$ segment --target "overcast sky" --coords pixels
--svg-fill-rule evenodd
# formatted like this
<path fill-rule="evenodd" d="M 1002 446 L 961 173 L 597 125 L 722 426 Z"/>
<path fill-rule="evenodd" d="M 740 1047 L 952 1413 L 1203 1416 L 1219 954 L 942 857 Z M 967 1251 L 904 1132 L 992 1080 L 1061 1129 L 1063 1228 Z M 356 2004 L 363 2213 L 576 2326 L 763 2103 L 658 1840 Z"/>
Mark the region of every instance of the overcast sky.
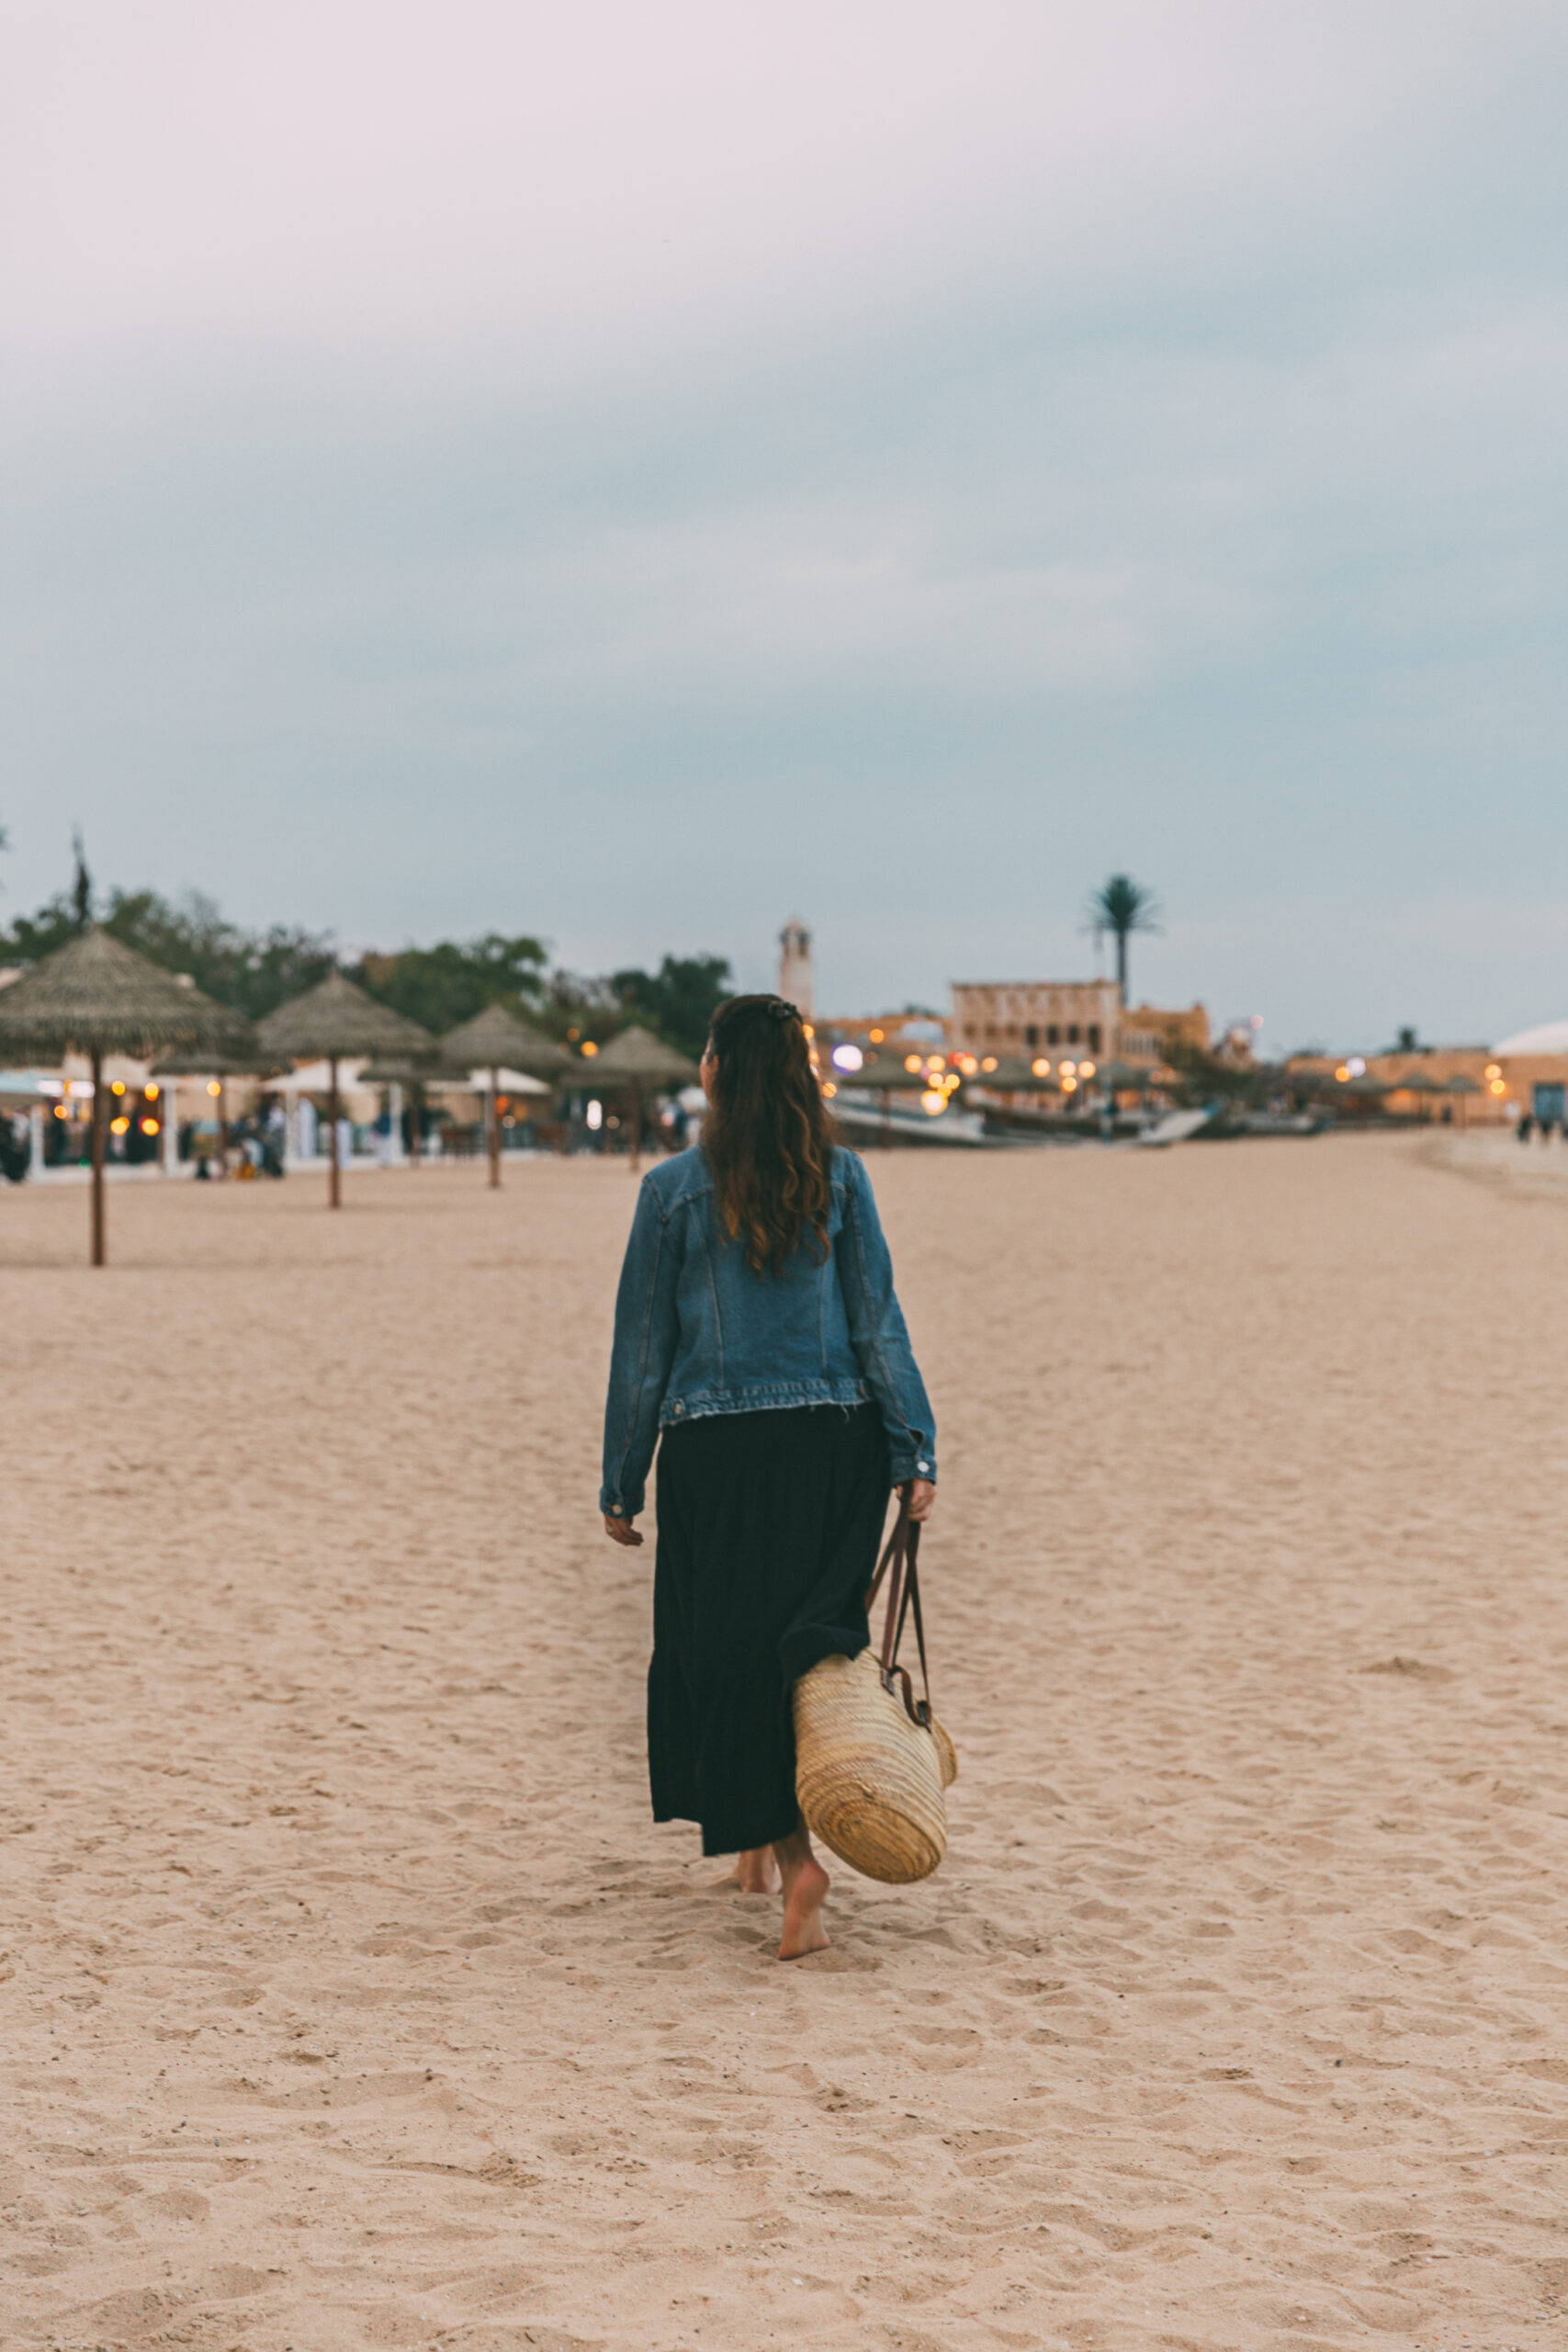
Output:
<path fill-rule="evenodd" d="M 781 922 L 807 916 L 829 1008 L 944 1001 L 948 980 L 1092 972 L 1083 899 L 1114 868 L 1158 890 L 1166 928 L 1134 952 L 1134 991 L 1266 1019 L 1266 1044 L 1376 1045 L 1406 1021 L 1433 1037 L 1483 1040 L 1568 1009 L 1568 7 L 1508 0 L 1159 0 L 527 6 L 527 0 L 0 1 L 1 820 L 5 919 L 62 884 L 76 819 L 101 882 L 208 890 L 238 920 L 330 926 L 351 946 L 533 930 L 580 970 L 711 949 L 765 986 Z"/>

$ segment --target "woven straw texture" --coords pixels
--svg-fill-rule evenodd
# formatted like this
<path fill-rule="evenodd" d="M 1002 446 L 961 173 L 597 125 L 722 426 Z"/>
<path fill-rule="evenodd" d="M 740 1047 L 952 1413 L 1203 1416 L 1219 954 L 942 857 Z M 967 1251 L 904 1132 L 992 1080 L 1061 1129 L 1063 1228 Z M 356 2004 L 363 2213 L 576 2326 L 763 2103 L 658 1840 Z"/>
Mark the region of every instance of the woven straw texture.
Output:
<path fill-rule="evenodd" d="M 508 1068 L 534 1077 L 547 1078 L 570 1064 L 572 1057 L 563 1048 L 498 1003 L 492 1004 L 443 1036 L 440 1046 L 445 1063 L 464 1074 L 477 1068 Z"/>
<path fill-rule="evenodd" d="M 615 1084 L 680 1085 L 694 1081 L 698 1076 L 697 1066 L 641 1026 L 634 1024 L 622 1031 L 588 1061 L 570 1067 L 570 1083 L 610 1085 Z"/>
<path fill-rule="evenodd" d="M 956 1752 L 944 1731 L 920 1727 L 881 1682 L 877 1655 L 869 1646 L 853 1660 L 832 1654 L 797 1680 L 794 1692 L 797 1801 L 808 1828 L 842 1860 L 866 1877 L 886 1883 L 909 1883 L 931 1874 L 947 1847 L 944 1789 L 957 1775 Z"/>
<path fill-rule="evenodd" d="M 278 1007 L 256 1025 L 262 1046 L 288 1060 L 365 1056 L 434 1057 L 437 1049 L 431 1035 L 418 1024 L 375 1001 L 335 970 L 311 989 Z"/>
<path fill-rule="evenodd" d="M 184 1047 L 160 1055 L 152 1067 L 152 1077 L 236 1075 L 272 1075 L 288 1067 L 288 1057 L 270 1053 L 261 1046 L 251 1024 L 236 1017 L 232 1031 L 194 1048 Z"/>
<path fill-rule="evenodd" d="M 0 992 L 0 1050 L 10 1056 L 54 1059 L 70 1051 L 127 1054 L 139 1058 L 164 1048 L 195 1048 L 249 1030 L 241 1018 L 97 927 L 91 924 Z"/>

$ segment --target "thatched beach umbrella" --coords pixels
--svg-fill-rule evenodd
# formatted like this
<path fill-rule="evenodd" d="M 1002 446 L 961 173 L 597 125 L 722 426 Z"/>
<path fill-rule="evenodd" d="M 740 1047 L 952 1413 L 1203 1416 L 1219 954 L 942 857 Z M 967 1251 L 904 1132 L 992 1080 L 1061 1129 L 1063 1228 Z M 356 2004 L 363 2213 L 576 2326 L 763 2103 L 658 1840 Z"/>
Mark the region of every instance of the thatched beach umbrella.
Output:
<path fill-rule="evenodd" d="M 257 1025 L 262 1045 L 294 1061 L 324 1057 L 330 1065 L 329 1117 L 331 1125 L 329 1204 L 334 1209 L 341 1205 L 338 1136 L 341 1104 L 338 1066 L 341 1058 L 381 1056 L 435 1057 L 435 1041 L 422 1026 L 376 1001 L 335 969 L 315 987 L 276 1009 Z"/>
<path fill-rule="evenodd" d="M 103 1057 L 115 1052 L 143 1059 L 164 1048 L 197 1048 L 233 1035 L 239 1017 L 93 924 L 87 924 L 71 940 L 30 968 L 0 995 L 0 1057 L 59 1059 L 71 1051 L 84 1054 L 91 1064 L 93 1089 L 91 1125 L 92 1264 L 105 1264 Z"/>
<path fill-rule="evenodd" d="M 968 1083 L 999 1091 L 1030 1091 L 1044 1093 L 1060 1093 L 1062 1090 L 1058 1080 L 1052 1073 L 1037 1074 L 1029 1061 L 1015 1057 L 998 1057 L 994 1068 L 988 1070 L 981 1067 L 968 1080 Z"/>
<path fill-rule="evenodd" d="M 593 1057 L 559 1074 L 557 1081 L 576 1087 L 629 1091 L 632 1106 L 631 1169 L 635 1174 L 640 1167 L 641 1112 L 643 1091 L 676 1088 L 697 1081 L 700 1072 L 693 1062 L 638 1024 L 632 1024 L 620 1033 Z"/>
<path fill-rule="evenodd" d="M 1461 1129 L 1467 1125 L 1467 1114 L 1464 1105 L 1467 1098 L 1480 1095 L 1483 1091 L 1478 1082 L 1463 1072 L 1453 1074 L 1446 1082 L 1443 1088 L 1445 1093 L 1459 1100 L 1460 1111 L 1458 1123 Z"/>
<path fill-rule="evenodd" d="M 231 1076 L 272 1076 L 288 1066 L 288 1057 L 265 1050 L 257 1037 L 253 1024 L 236 1014 L 225 1035 L 199 1049 L 183 1048 L 160 1055 L 152 1066 L 150 1076 L 157 1080 L 199 1077 L 215 1082 L 219 1133 L 219 1157 L 220 1170 L 226 1170 L 228 1145 L 226 1080 Z"/>
<path fill-rule="evenodd" d="M 501 1070 L 507 1068 L 533 1077 L 550 1078 L 572 1062 L 566 1050 L 498 1003 L 491 1005 L 442 1037 L 441 1051 L 448 1069 L 465 1075 L 477 1069 L 487 1069 L 491 1080 L 487 1096 L 487 1134 L 491 1186 L 499 1186 L 501 1180 L 499 1099 Z"/>
<path fill-rule="evenodd" d="M 1416 1069 L 1387 1082 L 1391 1093 L 1406 1092 L 1420 1097 L 1435 1097 L 1445 1091 L 1440 1082 L 1434 1079 L 1425 1070 Z"/>
<path fill-rule="evenodd" d="M 852 1071 L 834 1069 L 829 1082 L 838 1088 L 863 1089 L 882 1094 L 882 1148 L 890 1149 L 892 1134 L 892 1096 L 896 1092 L 923 1093 L 932 1084 L 923 1057 L 900 1056 L 867 1054 L 860 1069 Z M 1009 1083 L 994 1073 L 976 1078 L 976 1082 L 991 1085 Z M 908 1059 L 916 1059 L 917 1067 L 912 1069 L 906 1066 Z"/>

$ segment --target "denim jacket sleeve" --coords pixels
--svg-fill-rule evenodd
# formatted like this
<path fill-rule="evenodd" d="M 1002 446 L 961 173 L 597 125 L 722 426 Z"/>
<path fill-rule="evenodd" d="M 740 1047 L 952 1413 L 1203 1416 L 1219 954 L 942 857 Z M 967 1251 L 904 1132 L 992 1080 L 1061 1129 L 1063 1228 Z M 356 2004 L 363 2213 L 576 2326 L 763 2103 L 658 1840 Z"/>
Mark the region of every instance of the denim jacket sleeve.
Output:
<path fill-rule="evenodd" d="M 678 1226 L 666 1218 L 650 1179 L 643 1180 L 618 1286 L 604 1425 L 601 1511 L 628 1520 L 644 1507 L 646 1480 L 657 1441 L 660 1411 L 674 1357 L 678 1333 L 677 1283 L 679 1272 Z"/>
<path fill-rule="evenodd" d="M 850 1173 L 843 1223 L 835 1251 L 852 1340 L 866 1384 L 880 1409 L 888 1441 L 891 1479 L 895 1485 L 917 1477 L 936 1480 L 935 1421 L 914 1356 L 894 1286 L 891 1260 L 881 1228 L 871 1182 L 857 1154 L 843 1153 Z"/>

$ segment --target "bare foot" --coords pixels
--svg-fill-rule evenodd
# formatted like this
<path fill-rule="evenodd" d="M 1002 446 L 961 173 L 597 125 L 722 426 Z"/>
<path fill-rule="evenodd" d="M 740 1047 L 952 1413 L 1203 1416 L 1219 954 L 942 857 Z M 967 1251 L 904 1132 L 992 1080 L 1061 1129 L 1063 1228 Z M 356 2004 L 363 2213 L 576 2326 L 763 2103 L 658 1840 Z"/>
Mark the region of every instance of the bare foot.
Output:
<path fill-rule="evenodd" d="M 808 1835 L 803 1828 L 774 1846 L 783 1878 L 784 1909 L 783 1931 L 777 1957 L 782 1961 L 795 1960 L 829 1948 L 830 1940 L 820 1914 L 830 1886 L 829 1876 L 812 1852 Z"/>
<path fill-rule="evenodd" d="M 732 1883 L 739 1891 L 749 1894 L 770 1894 L 780 1891 L 781 1878 L 772 1847 L 743 1850 L 738 1855 L 732 1874 Z"/>

